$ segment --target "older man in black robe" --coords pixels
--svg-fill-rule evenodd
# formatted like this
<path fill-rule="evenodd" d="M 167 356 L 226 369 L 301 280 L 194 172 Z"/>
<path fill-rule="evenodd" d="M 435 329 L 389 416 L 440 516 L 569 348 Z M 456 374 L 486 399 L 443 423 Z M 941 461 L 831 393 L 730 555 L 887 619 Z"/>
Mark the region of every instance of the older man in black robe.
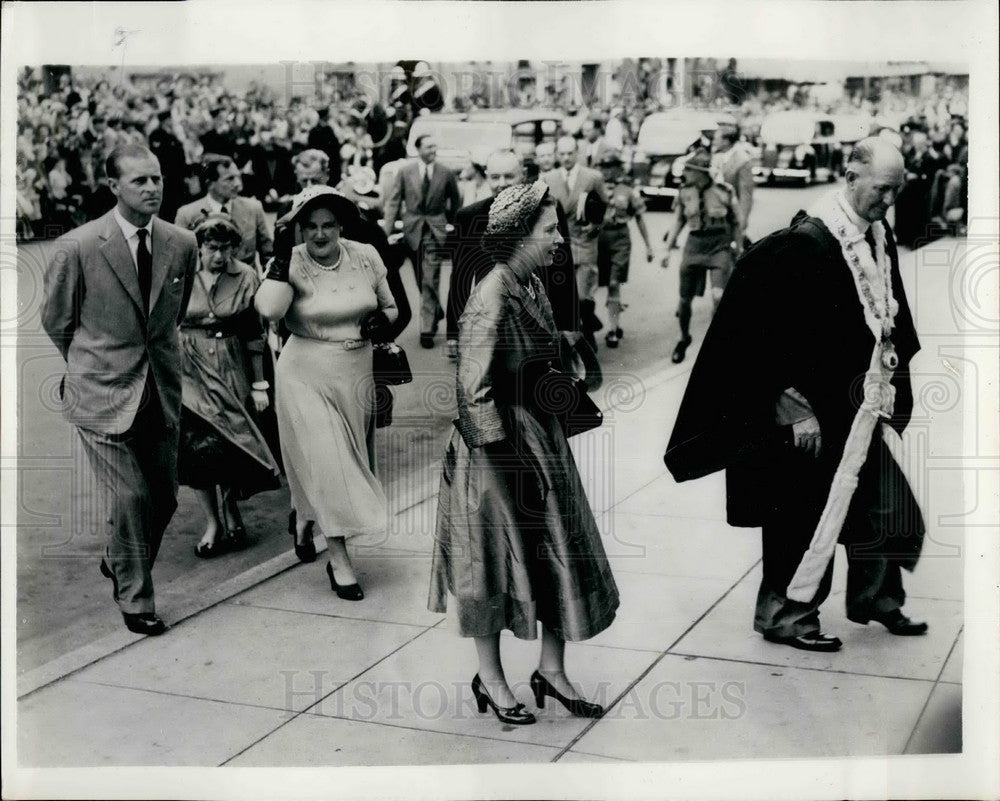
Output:
<path fill-rule="evenodd" d="M 925 529 L 918 507 L 886 440 L 904 431 L 914 404 L 907 365 L 920 347 L 899 274 L 896 247 L 884 218 L 904 182 L 902 156 L 888 141 L 870 137 L 857 145 L 849 160 L 845 187 L 827 194 L 809 213 L 799 212 L 790 226 L 763 239 L 742 257 L 721 301 L 691 375 L 664 460 L 676 479 L 684 482 L 726 468 L 729 524 L 763 528 L 763 577 L 758 595 L 754 626 L 767 640 L 807 650 L 836 651 L 842 642 L 821 632 L 818 609 L 830 591 L 834 549 L 838 536 L 848 554 L 847 616 L 860 624 L 876 619 L 895 635 L 923 634 L 928 627 L 903 616 L 904 595 L 900 568 L 914 569 Z M 812 582 L 801 580 L 812 567 Z"/>

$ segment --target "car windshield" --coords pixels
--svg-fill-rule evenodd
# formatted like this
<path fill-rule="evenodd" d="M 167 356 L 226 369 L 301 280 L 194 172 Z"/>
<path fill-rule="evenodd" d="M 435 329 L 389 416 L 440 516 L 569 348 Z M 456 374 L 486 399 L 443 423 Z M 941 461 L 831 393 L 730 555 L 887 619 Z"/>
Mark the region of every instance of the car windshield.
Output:
<path fill-rule="evenodd" d="M 777 115 L 763 119 L 760 132 L 760 138 L 762 142 L 778 144 L 795 144 L 809 142 L 813 140 L 816 128 L 816 120 L 811 117 Z"/>
<path fill-rule="evenodd" d="M 855 142 L 867 137 L 869 135 L 872 125 L 872 118 L 861 116 L 848 115 L 835 117 L 834 122 L 837 137 L 844 142 Z"/>
<path fill-rule="evenodd" d="M 482 151 L 489 152 L 510 147 L 512 138 L 511 125 L 497 122 L 435 121 L 426 123 L 418 119 L 412 127 L 409 140 L 412 151 L 416 140 L 421 135 L 430 134 L 434 136 L 439 149 L 446 150 Z"/>
<path fill-rule="evenodd" d="M 698 122 L 676 120 L 650 117 L 642 124 L 637 138 L 638 146 L 645 151 L 655 153 L 671 153 L 678 154 L 682 153 L 701 136 L 702 130 Z"/>

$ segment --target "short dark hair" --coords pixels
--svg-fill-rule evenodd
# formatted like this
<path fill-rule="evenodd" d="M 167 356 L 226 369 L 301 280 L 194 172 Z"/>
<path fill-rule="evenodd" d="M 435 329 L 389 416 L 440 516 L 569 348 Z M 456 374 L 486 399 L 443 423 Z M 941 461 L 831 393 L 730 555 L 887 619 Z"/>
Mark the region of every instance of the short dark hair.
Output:
<path fill-rule="evenodd" d="M 241 242 L 242 238 L 238 230 L 231 224 L 220 221 L 207 225 L 202 225 L 196 228 L 195 233 L 198 246 L 202 246 L 207 241 L 227 243 L 234 247 L 238 246 Z"/>
<path fill-rule="evenodd" d="M 114 148 L 105 160 L 105 171 L 108 178 L 117 180 L 121 176 L 120 164 L 122 159 L 130 158 L 137 159 L 150 158 L 159 162 L 155 155 L 149 148 L 142 144 L 128 143 Z"/>
<path fill-rule="evenodd" d="M 200 163 L 198 173 L 202 186 L 206 189 L 212 183 L 218 180 L 220 170 L 227 169 L 234 164 L 233 160 L 228 156 L 210 153 L 204 155 Z"/>
<path fill-rule="evenodd" d="M 433 138 L 433 134 L 420 134 L 414 141 L 414 147 L 419 150 L 422 144 L 425 140 L 429 138 Z"/>

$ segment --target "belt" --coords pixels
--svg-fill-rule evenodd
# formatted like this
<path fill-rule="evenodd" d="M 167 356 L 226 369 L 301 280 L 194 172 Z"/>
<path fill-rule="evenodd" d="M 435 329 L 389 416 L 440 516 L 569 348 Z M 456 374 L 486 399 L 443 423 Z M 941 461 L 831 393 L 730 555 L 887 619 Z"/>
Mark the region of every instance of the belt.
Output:
<path fill-rule="evenodd" d="M 197 326 L 183 327 L 182 329 L 185 334 L 199 336 L 205 338 L 211 338 L 218 339 L 231 337 L 237 335 L 239 330 L 238 324 L 218 324 L 210 326 Z"/>

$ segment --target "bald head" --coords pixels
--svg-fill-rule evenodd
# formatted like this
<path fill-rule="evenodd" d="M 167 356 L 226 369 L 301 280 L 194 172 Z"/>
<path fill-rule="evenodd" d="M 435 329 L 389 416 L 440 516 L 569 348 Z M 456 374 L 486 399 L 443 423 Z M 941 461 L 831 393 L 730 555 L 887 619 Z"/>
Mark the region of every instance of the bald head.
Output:
<path fill-rule="evenodd" d="M 568 136 L 564 136 L 558 139 L 556 146 L 556 156 L 561 166 L 565 169 L 570 170 L 575 166 L 577 158 L 577 141 L 572 137 Z"/>
<path fill-rule="evenodd" d="M 845 175 L 847 185 L 846 195 L 855 212 L 862 218 L 870 222 L 884 219 L 888 210 L 894 203 L 905 182 L 904 162 L 900 151 L 888 140 L 877 136 L 865 138 L 856 144 L 849 158 Z"/>
<path fill-rule="evenodd" d="M 521 159 L 516 153 L 510 150 L 499 150 L 490 154 L 486 161 L 486 179 L 495 195 L 510 186 L 521 182 L 523 171 Z"/>
<path fill-rule="evenodd" d="M 541 173 L 553 169 L 556 160 L 555 153 L 555 145 L 551 142 L 542 142 L 535 146 L 535 160 Z"/>

